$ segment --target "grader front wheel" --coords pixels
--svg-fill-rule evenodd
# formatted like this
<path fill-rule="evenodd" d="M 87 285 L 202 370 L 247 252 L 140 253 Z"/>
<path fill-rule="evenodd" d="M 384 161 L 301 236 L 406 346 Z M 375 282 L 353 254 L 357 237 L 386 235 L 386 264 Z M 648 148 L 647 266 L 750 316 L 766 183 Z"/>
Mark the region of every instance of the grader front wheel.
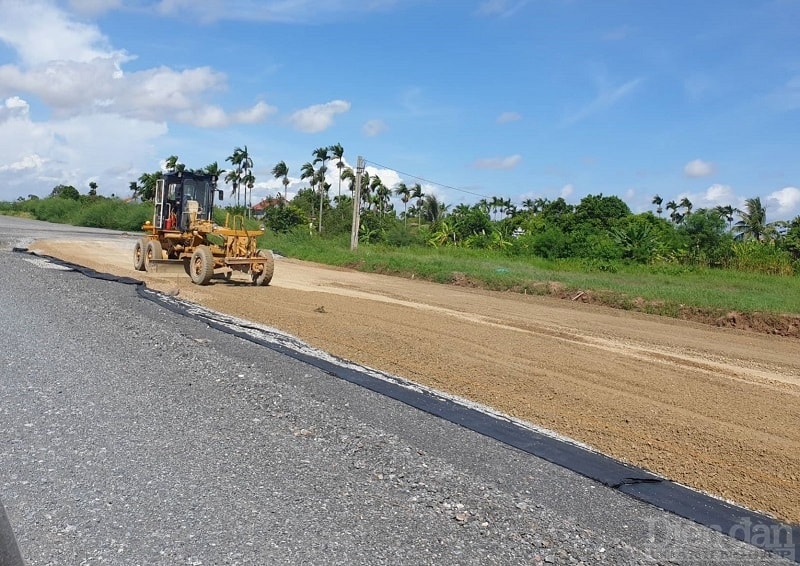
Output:
<path fill-rule="evenodd" d="M 272 252 L 268 250 L 258 250 L 257 253 L 258 257 L 265 258 L 267 261 L 262 264 L 262 268 L 260 272 L 252 271 L 251 276 L 253 284 L 257 286 L 265 286 L 269 284 L 273 276 L 274 268 L 274 258 Z"/>
<path fill-rule="evenodd" d="M 149 240 L 146 245 L 145 250 L 144 266 L 146 271 L 152 271 L 151 260 L 159 260 L 163 259 L 162 247 L 159 241 L 153 240 Z"/>
<path fill-rule="evenodd" d="M 189 269 L 191 278 L 194 283 L 200 285 L 205 285 L 209 283 L 214 274 L 214 260 L 212 252 L 208 246 L 201 245 L 196 248 L 191 259 Z"/>
<path fill-rule="evenodd" d="M 148 240 L 147 238 L 140 238 L 136 243 L 134 249 L 134 266 L 137 271 L 145 271 L 146 251 Z"/>

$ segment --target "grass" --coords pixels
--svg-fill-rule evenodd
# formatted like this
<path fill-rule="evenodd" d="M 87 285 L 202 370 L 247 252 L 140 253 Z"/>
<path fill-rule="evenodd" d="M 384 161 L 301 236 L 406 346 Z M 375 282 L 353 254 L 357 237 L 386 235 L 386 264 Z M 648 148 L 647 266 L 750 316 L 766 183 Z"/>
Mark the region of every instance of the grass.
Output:
<path fill-rule="evenodd" d="M 767 275 L 720 269 L 663 264 L 658 265 L 614 264 L 595 265 L 579 260 L 552 261 L 533 257 L 510 257 L 494 252 L 456 248 L 440 248 L 422 247 L 400 248 L 360 244 L 355 252 L 349 251 L 349 238 L 324 239 L 300 233 L 285 235 L 264 235 L 262 246 L 287 256 L 332 265 L 350 267 L 364 271 L 420 278 L 441 283 L 450 283 L 533 294 L 576 294 L 582 291 L 591 295 L 592 301 L 620 308 L 632 309 L 670 316 L 684 316 L 688 307 L 719 315 L 729 312 L 800 315 L 800 277 Z"/>

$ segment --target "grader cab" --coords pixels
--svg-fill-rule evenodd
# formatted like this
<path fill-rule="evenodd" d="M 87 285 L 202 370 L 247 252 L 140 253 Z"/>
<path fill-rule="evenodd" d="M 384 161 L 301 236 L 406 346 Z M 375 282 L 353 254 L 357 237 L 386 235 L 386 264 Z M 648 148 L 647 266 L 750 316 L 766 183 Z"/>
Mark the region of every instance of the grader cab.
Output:
<path fill-rule="evenodd" d="M 216 176 L 190 172 L 179 171 L 165 174 L 157 183 L 154 198 L 154 213 L 152 222 L 147 222 L 142 228 L 146 235 L 136 242 L 134 250 L 134 265 L 137 270 L 161 273 L 186 272 L 195 284 L 206 285 L 216 276 L 230 279 L 234 271 L 246 273 L 254 285 L 261 286 L 270 284 L 274 268 L 274 259 L 271 251 L 257 248 L 257 238 L 263 234 L 263 230 L 246 230 L 244 224 L 244 217 L 240 215 L 226 215 L 225 226 L 214 224 L 213 211 L 215 198 L 222 200 L 222 191 L 216 189 Z"/>

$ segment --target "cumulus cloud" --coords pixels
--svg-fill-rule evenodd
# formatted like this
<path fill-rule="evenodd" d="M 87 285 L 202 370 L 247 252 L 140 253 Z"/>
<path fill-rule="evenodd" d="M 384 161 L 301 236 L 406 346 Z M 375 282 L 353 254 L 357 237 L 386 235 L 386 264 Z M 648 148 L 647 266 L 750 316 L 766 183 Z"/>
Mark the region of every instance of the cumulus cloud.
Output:
<path fill-rule="evenodd" d="M 19 97 L 16 96 L 6 99 L 0 107 L 0 123 L 6 120 L 17 118 L 25 118 L 29 113 L 29 104 L 24 100 Z"/>
<path fill-rule="evenodd" d="M 517 166 L 521 162 L 522 158 L 518 153 L 507 157 L 495 157 L 478 159 L 473 163 L 473 167 L 479 169 L 511 169 Z"/>
<path fill-rule="evenodd" d="M 386 131 L 388 128 L 386 124 L 383 120 L 377 119 L 371 119 L 366 122 L 362 127 L 362 133 L 368 137 L 374 137 Z"/>
<path fill-rule="evenodd" d="M 568 184 L 563 187 L 562 188 L 560 192 L 560 197 L 566 200 L 568 200 L 570 196 L 574 193 L 574 185 L 570 184 Z"/>
<path fill-rule="evenodd" d="M 6 165 L 0 165 L 0 172 L 9 171 L 22 171 L 28 169 L 39 169 L 44 165 L 45 161 L 42 157 L 36 154 L 32 154 L 24 157 L 19 161 Z"/>
<path fill-rule="evenodd" d="M 504 124 L 518 121 L 522 119 L 522 115 L 516 112 L 503 112 L 497 117 L 496 121 L 500 124 Z"/>
<path fill-rule="evenodd" d="M 233 123 L 257 124 L 276 110 L 262 101 L 250 108 L 231 113 L 218 106 L 205 103 L 208 94 L 226 89 L 226 75 L 207 66 L 177 70 L 164 66 L 127 73 L 123 71 L 124 64 L 132 59 L 126 52 L 113 49 L 104 35 L 94 26 L 78 22 L 52 4 L 35 0 L 27 4 L 0 1 L 6 17 L 0 21 L 0 39 L 14 49 L 20 57 L 20 64 L 0 65 L 0 96 L 23 92 L 32 94 L 43 101 L 57 118 L 98 113 L 116 113 L 126 117 L 160 122 L 172 120 L 202 127 L 223 127 Z M 114 3 L 96 0 L 94 8 L 109 7 Z M 31 41 L 31 37 L 48 39 Z"/>
<path fill-rule="evenodd" d="M 54 7 L 52 3 L 40 0 L 30 0 L 26 2 L 3 0 L 0 5 L 4 17 L 0 21 L 0 40 L 12 47 L 19 57 L 23 66 L 32 67 L 56 61 L 70 61 L 86 63 L 98 59 L 107 59 L 122 61 L 130 59 L 124 51 L 112 49 L 106 36 L 101 33 L 97 27 L 77 21 L 61 10 Z"/>
<path fill-rule="evenodd" d="M 349 102 L 341 100 L 335 100 L 327 103 L 315 105 L 294 112 L 289 118 L 290 123 L 299 131 L 307 133 L 317 133 L 325 130 L 332 126 L 336 115 L 344 113 L 350 110 L 351 106 Z"/>
<path fill-rule="evenodd" d="M 713 163 L 707 162 L 700 159 L 696 159 L 691 161 L 684 166 L 684 175 L 691 178 L 698 178 L 710 176 L 715 172 L 715 167 Z"/>
<path fill-rule="evenodd" d="M 789 186 L 783 188 L 768 195 L 767 202 L 770 207 L 777 207 L 774 211 L 775 215 L 782 217 L 788 217 L 800 214 L 800 188 Z"/>

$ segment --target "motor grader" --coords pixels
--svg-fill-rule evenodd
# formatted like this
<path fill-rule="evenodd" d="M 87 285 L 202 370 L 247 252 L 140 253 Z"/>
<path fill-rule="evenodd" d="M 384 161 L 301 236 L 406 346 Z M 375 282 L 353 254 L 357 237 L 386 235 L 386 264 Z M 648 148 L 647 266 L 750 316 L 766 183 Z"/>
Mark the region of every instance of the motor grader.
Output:
<path fill-rule="evenodd" d="M 134 265 L 137 270 L 162 273 L 186 272 L 195 284 L 206 285 L 215 277 L 230 279 L 234 271 L 246 273 L 255 286 L 269 285 L 273 275 L 274 259 L 271 251 L 257 248 L 257 238 L 263 234 L 263 230 L 245 230 L 244 216 L 227 214 L 224 227 L 215 224 L 212 216 L 215 197 L 221 201 L 223 192 L 216 189 L 217 176 L 183 171 L 165 173 L 157 182 L 154 195 L 154 213 L 152 222 L 148 221 L 142 228 L 146 235 L 136 242 L 134 250 Z"/>

